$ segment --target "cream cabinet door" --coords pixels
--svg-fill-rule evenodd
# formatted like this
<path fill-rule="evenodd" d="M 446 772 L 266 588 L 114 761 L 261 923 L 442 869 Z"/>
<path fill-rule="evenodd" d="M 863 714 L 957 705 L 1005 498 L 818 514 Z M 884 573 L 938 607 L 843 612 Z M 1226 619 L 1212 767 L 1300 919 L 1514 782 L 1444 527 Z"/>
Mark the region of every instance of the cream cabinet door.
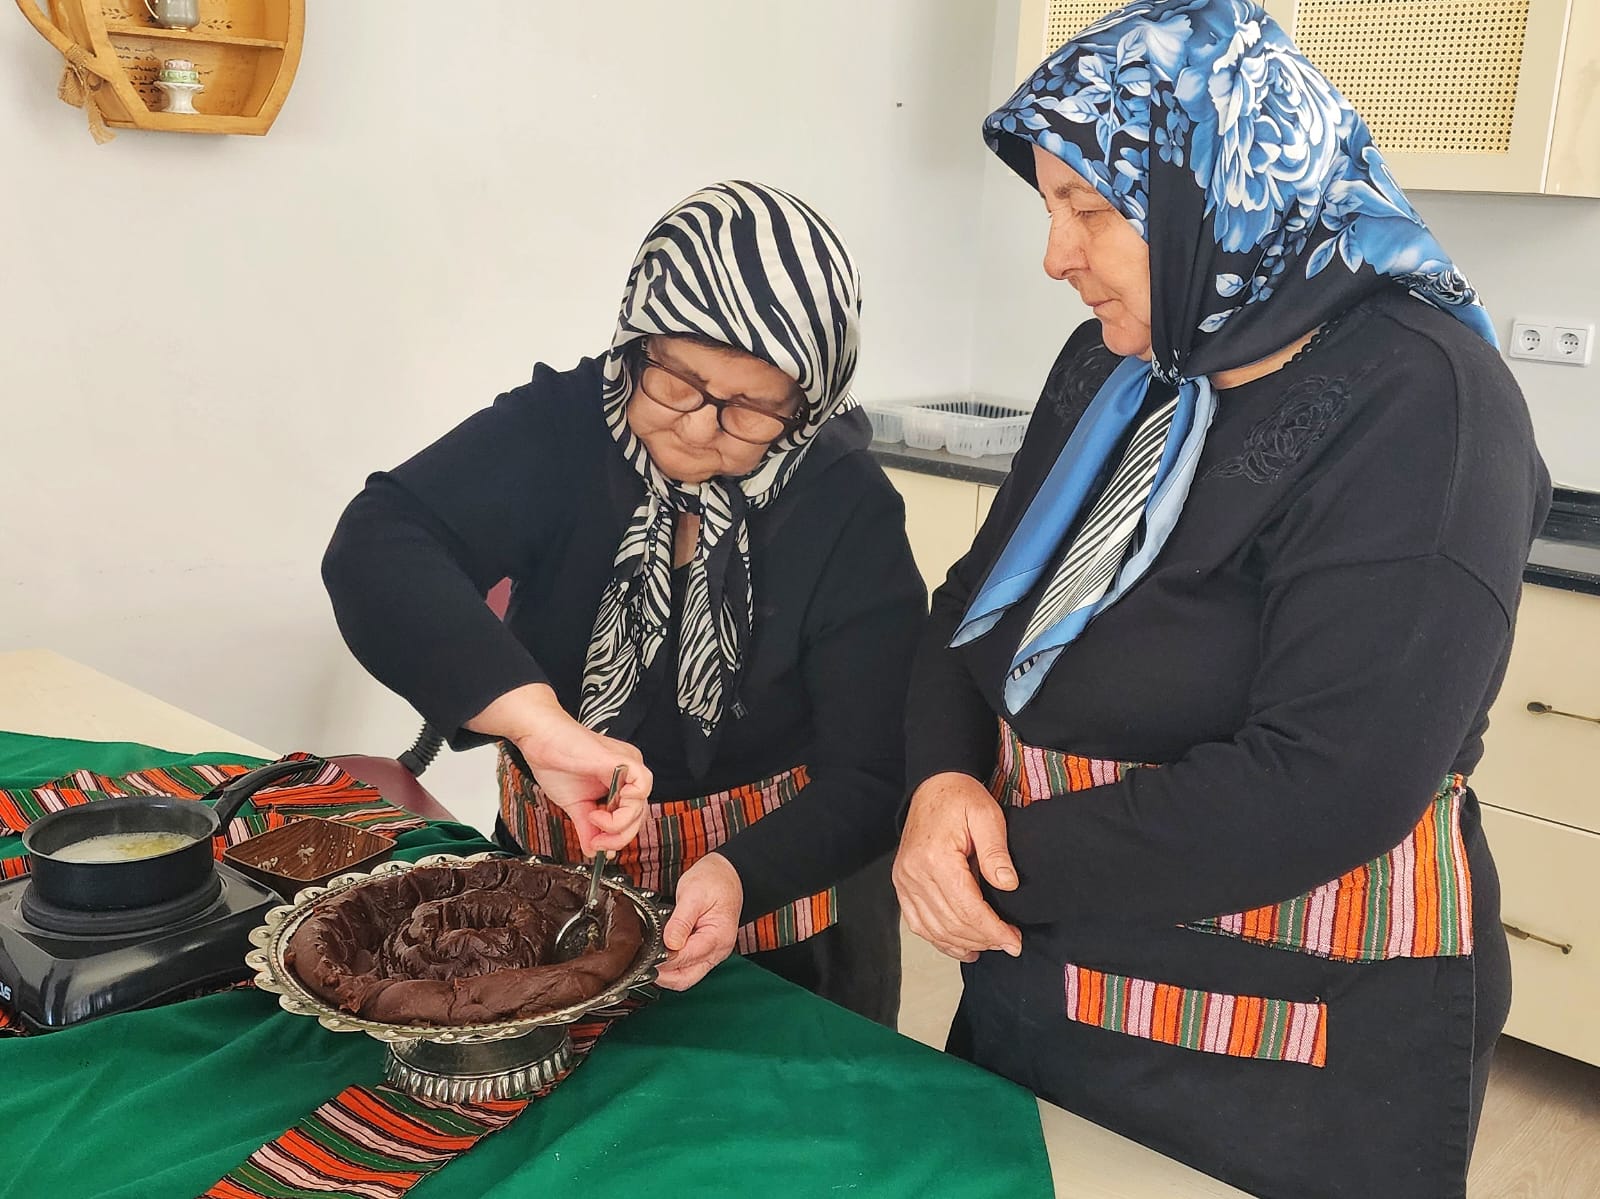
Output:
<path fill-rule="evenodd" d="M 1506 1030 L 1507 1034 L 1600 1066 L 1600 905 L 1593 900 L 1594 879 L 1600 878 L 1600 836 L 1483 804 L 1483 826 L 1501 878 L 1502 919 L 1508 930 L 1513 972 L 1513 1002 Z"/>
<path fill-rule="evenodd" d="M 885 473 L 905 501 L 907 530 L 914 558 L 930 592 L 942 583 L 950 566 L 970 548 L 977 526 L 978 484 L 892 469 Z"/>
<path fill-rule="evenodd" d="M 998 491 L 997 487 L 979 484 L 978 488 L 977 501 L 977 525 L 980 529 L 984 521 L 987 517 Z"/>
<path fill-rule="evenodd" d="M 1594 763 L 1600 755 L 1600 724 L 1584 718 L 1600 718 L 1600 597 L 1530 584 L 1523 589 L 1515 639 L 1504 683 L 1490 714 L 1484 757 L 1470 780 L 1481 801 L 1600 834 L 1600 790 Z M 1529 704 L 1551 709 L 1541 713 L 1530 712 Z"/>

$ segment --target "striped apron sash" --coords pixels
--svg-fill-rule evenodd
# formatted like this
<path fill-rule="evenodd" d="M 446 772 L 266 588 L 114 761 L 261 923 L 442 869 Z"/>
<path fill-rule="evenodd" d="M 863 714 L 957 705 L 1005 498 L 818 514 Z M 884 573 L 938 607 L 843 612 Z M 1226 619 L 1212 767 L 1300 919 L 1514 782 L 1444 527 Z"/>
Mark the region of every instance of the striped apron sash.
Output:
<path fill-rule="evenodd" d="M 1463 775 L 1449 775 L 1441 782 L 1430 805 L 1409 835 L 1392 850 L 1302 895 L 1246 911 L 1199 919 L 1184 927 L 1345 962 L 1367 962 L 1387 959 L 1466 956 L 1472 954 L 1472 891 L 1460 816 L 1467 783 Z M 996 767 L 989 786 L 998 803 L 1019 807 L 1118 781 L 1131 770 L 1156 768 L 1146 764 L 1094 759 L 1024 744 L 1007 722 L 1001 720 Z"/>
<path fill-rule="evenodd" d="M 746 785 L 690 799 L 651 804 L 637 840 L 614 856 L 615 863 L 640 887 L 671 899 L 682 874 L 699 859 L 725 844 L 732 836 L 793 799 L 810 781 L 805 766 L 798 767 Z M 575 865 L 583 860 L 575 827 L 562 809 L 549 802 L 535 780 L 502 748 L 498 764 L 501 819 L 516 841 L 532 854 Z M 748 954 L 797 944 L 833 925 L 838 917 L 836 888 L 799 899 L 740 927 L 735 942 L 736 953 Z"/>

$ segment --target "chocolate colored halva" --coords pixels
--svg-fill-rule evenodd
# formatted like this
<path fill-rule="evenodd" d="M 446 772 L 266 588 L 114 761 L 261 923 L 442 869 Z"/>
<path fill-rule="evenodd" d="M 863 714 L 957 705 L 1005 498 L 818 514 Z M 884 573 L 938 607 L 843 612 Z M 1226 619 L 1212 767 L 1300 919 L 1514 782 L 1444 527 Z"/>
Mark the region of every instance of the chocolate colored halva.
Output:
<path fill-rule="evenodd" d="M 605 891 L 600 907 L 603 936 L 598 947 L 568 962 L 553 962 L 555 933 L 583 904 L 586 889 L 577 877 L 558 868 L 511 859 L 492 859 L 464 866 L 421 867 L 366 881 L 319 904 L 289 939 L 285 962 L 314 994 L 345 1011 L 383 1023 L 456 1027 L 540 1016 L 594 998 L 623 976 L 640 952 L 645 930 L 637 908 Z"/>

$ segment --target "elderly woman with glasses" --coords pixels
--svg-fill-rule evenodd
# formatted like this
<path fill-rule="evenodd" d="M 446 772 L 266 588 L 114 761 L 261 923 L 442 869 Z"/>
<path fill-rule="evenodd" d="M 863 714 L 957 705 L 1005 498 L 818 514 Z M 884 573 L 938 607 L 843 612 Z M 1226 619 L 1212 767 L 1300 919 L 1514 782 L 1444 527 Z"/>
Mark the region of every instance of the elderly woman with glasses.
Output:
<path fill-rule="evenodd" d="M 500 809 L 496 838 L 507 848 L 574 862 L 605 848 L 637 882 L 675 899 L 661 984 L 686 989 L 735 949 L 784 977 L 885 1024 L 895 1021 L 899 988 L 898 914 L 887 866 L 903 784 L 903 696 L 926 597 L 906 541 L 902 503 L 866 450 L 869 427 L 848 392 L 857 361 L 859 286 L 851 256 L 832 227 L 798 198 L 768 186 L 728 181 L 690 195 L 650 231 L 632 267 L 610 350 L 565 372 L 547 367 L 404 464 L 373 477 L 343 515 L 323 565 L 341 631 L 359 660 L 462 748 L 491 740 L 499 745 Z M 503 624 L 483 603 L 486 591 L 508 576 L 514 585 Z M 604 802 L 615 767 L 627 768 L 614 804 Z"/>

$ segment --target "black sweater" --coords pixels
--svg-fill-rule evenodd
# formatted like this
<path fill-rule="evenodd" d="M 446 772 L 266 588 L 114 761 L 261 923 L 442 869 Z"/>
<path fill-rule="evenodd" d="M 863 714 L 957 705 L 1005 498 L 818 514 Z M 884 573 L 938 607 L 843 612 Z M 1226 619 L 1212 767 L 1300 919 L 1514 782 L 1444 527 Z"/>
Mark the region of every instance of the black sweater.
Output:
<path fill-rule="evenodd" d="M 591 628 L 619 541 L 645 490 L 602 422 L 598 364 L 588 359 L 567 373 L 540 366 L 529 384 L 508 393 L 394 471 L 374 475 L 343 515 L 322 566 L 340 629 L 363 665 L 463 748 L 485 740 L 461 727 L 495 698 L 525 683 L 549 683 L 569 712 L 576 713 Z M 655 778 L 653 801 L 689 798 L 753 781 L 804 763 L 814 780 L 794 802 L 735 836 L 722 850 L 740 872 L 747 919 L 827 886 L 884 853 L 894 842 L 893 815 L 904 791 L 901 729 L 906 681 L 927 599 L 905 537 L 903 504 L 865 448 L 829 456 L 818 445 L 772 504 L 748 516 L 756 616 L 736 695 L 742 715 L 725 717 L 714 759 L 704 777 L 690 776 L 675 708 L 676 638 L 671 637 L 644 681 L 651 700 L 637 728 L 617 732 L 638 746 Z M 484 592 L 505 576 L 514 580 L 511 604 L 504 624 L 483 603 Z"/>
<path fill-rule="evenodd" d="M 1038 694 L 1011 722 L 1024 742 L 1086 755 L 1155 764 L 1095 793 L 1093 801 L 1041 803 L 1006 813 L 1020 889 L 990 896 L 1007 919 L 1032 924 L 1127 922 L 1164 926 L 1275 902 L 1303 893 L 1393 848 L 1413 829 L 1445 773 L 1470 772 L 1479 759 L 1487 711 L 1503 677 L 1526 554 L 1550 499 L 1523 398 L 1497 354 L 1451 317 L 1396 292 L 1367 300 L 1309 354 L 1279 372 L 1223 393 L 1183 516 L 1149 572 L 1060 656 Z M 909 701 L 909 785 L 946 770 L 988 779 L 1004 676 L 1038 589 L 1013 608 L 992 632 L 955 652 L 945 648 L 975 592 L 1114 360 L 1088 322 L 1064 346 L 1012 471 L 972 549 L 935 593 Z"/>

